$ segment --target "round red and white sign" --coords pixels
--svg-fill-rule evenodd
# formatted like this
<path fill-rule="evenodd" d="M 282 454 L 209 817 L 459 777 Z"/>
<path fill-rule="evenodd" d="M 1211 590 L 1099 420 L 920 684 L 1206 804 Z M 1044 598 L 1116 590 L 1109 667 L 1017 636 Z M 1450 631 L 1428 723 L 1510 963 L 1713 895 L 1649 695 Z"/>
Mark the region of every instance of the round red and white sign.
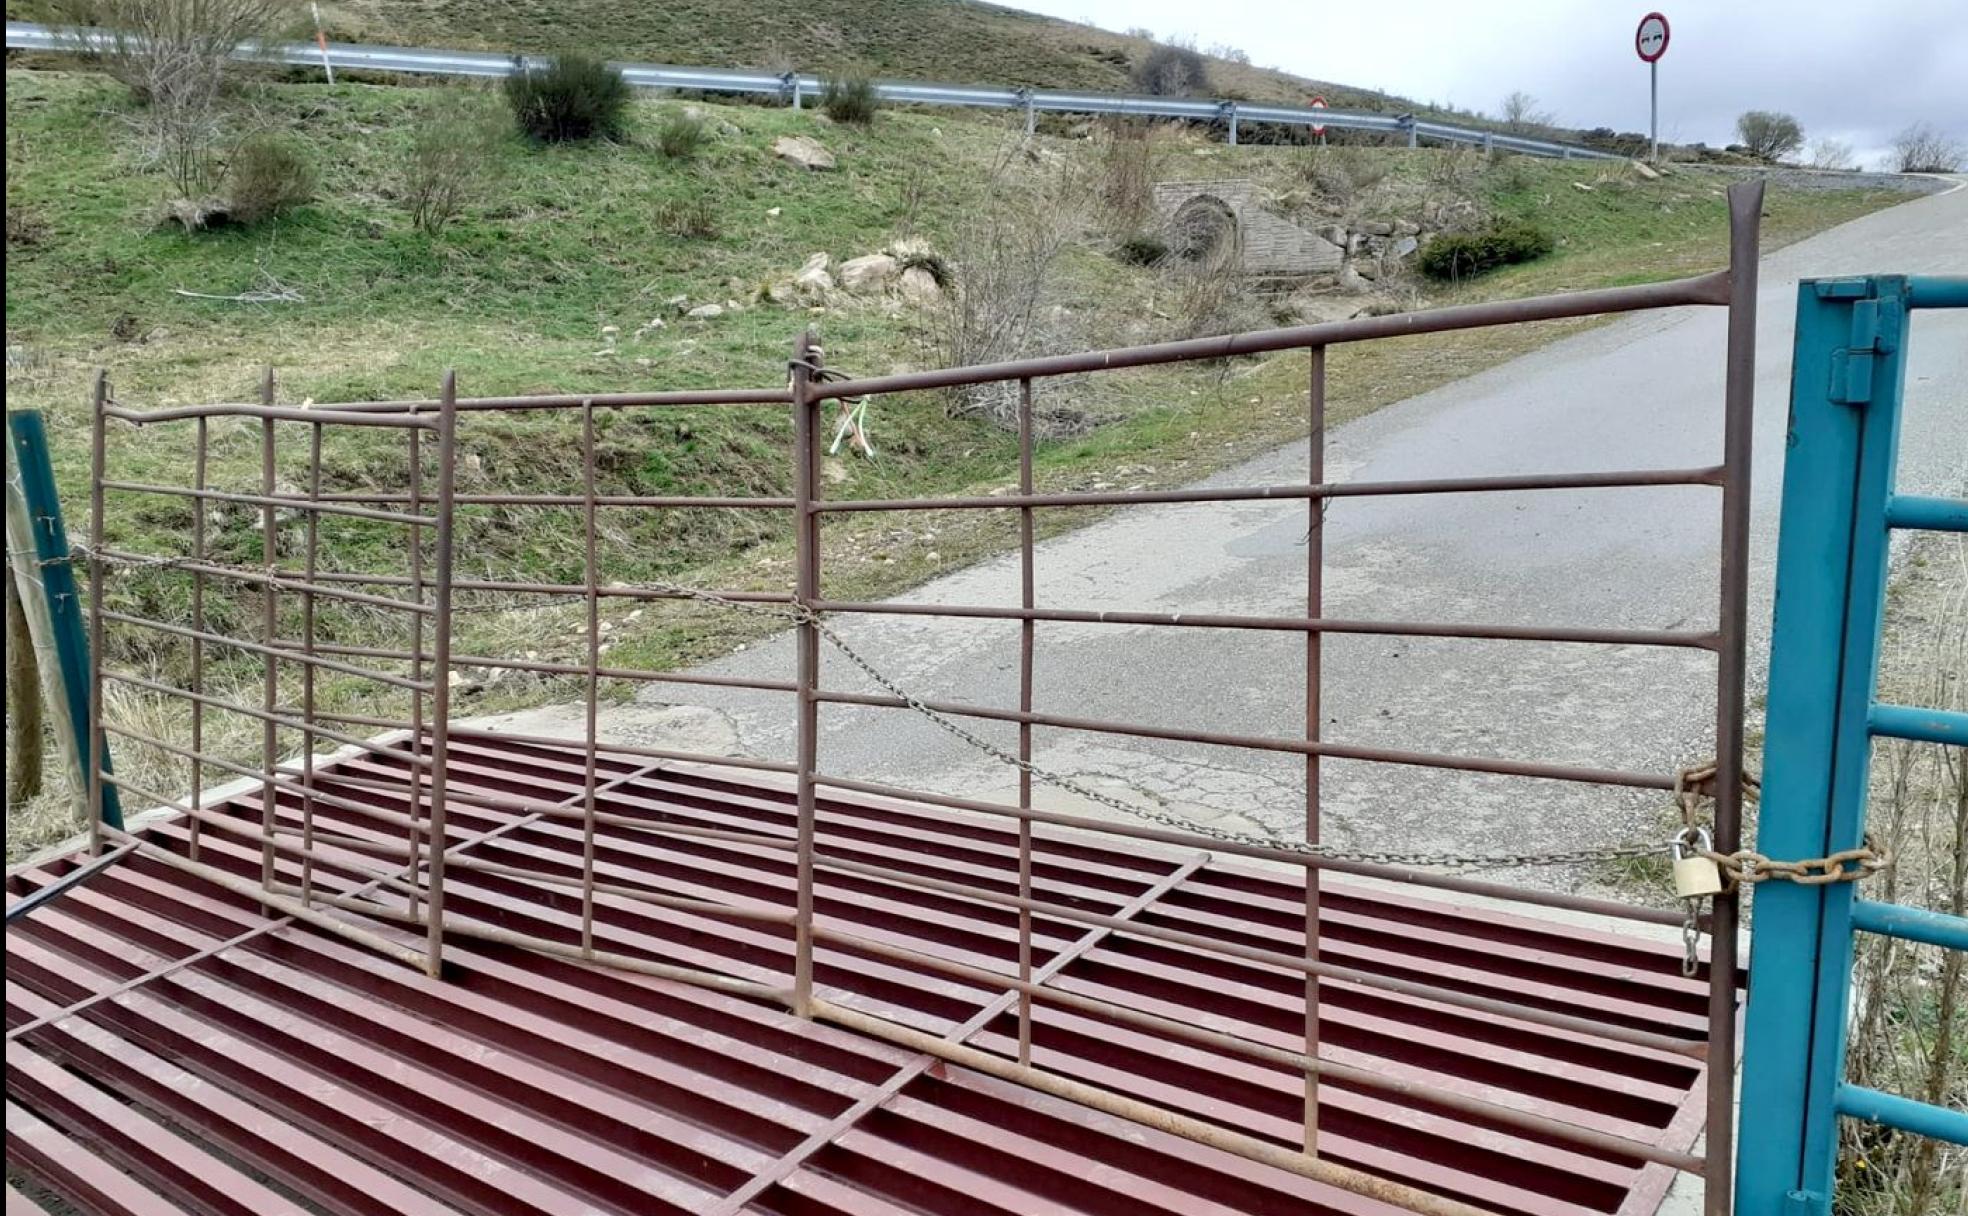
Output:
<path fill-rule="evenodd" d="M 1664 54 L 1668 46 L 1670 35 L 1668 22 L 1664 15 L 1658 12 L 1652 12 L 1643 17 L 1636 30 L 1635 41 L 1636 52 L 1641 60 L 1650 63 L 1658 61 Z"/>
<path fill-rule="evenodd" d="M 1322 95 L 1315 95 L 1308 104 L 1310 108 L 1320 110 L 1328 108 L 1328 103 Z M 1324 123 L 1316 123 L 1309 128 L 1314 135 L 1324 135 L 1328 129 Z"/>

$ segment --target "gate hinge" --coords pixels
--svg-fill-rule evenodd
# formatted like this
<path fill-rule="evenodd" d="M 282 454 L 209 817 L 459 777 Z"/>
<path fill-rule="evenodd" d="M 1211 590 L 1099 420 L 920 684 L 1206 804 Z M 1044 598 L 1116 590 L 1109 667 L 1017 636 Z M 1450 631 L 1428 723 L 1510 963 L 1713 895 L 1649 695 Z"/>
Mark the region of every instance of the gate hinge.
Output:
<path fill-rule="evenodd" d="M 1895 353 L 1898 349 L 1904 323 L 1904 303 L 1899 297 L 1857 299 L 1852 302 L 1848 346 L 1832 352 L 1830 400 L 1847 404 L 1864 404 L 1871 400 L 1875 355 Z"/>

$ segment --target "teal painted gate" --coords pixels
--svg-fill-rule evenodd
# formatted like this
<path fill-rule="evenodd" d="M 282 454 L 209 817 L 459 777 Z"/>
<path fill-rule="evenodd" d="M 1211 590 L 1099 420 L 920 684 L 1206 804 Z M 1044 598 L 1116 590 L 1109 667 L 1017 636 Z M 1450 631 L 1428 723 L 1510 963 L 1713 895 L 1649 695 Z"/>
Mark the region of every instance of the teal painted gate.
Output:
<path fill-rule="evenodd" d="M 1968 278 L 1875 276 L 1803 282 L 1800 287 L 1781 520 L 1758 851 L 1772 858 L 1821 858 L 1865 841 L 1868 765 L 1873 739 L 1885 737 L 1968 745 L 1968 713 L 1878 703 L 1875 685 L 1892 532 L 1900 528 L 1968 532 L 1968 501 L 1900 495 L 1894 491 L 1907 352 L 1919 309 L 1968 308 Z M 1968 919 L 1863 899 L 1854 883 L 1767 882 L 1756 890 L 1741 1088 L 1737 1204 L 1741 1216 L 1815 1216 L 1831 1211 L 1839 1117 L 1860 1119 L 1968 1145 L 1968 1114 L 1853 1085 L 1842 1079 L 1854 933 L 1883 934 L 1957 950 L 1968 949 Z M 1968 427 L 1968 403 L 1956 402 L 1948 424 Z"/>

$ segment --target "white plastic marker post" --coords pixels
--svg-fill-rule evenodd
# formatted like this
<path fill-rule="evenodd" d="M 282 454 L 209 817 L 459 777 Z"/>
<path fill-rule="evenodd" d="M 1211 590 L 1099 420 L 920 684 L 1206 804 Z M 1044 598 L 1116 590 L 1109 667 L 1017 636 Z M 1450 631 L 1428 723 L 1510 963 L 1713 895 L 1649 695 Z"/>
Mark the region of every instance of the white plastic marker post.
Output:
<path fill-rule="evenodd" d="M 1327 128 L 1324 123 L 1315 123 L 1310 128 L 1311 132 L 1319 137 L 1320 145 L 1324 147 Z M 1310 108 L 1320 110 L 1328 109 L 1328 103 L 1322 95 L 1315 95 L 1308 104 Z"/>
<path fill-rule="evenodd" d="M 1658 62 L 1667 49 L 1670 37 L 1669 24 L 1664 15 L 1658 12 L 1651 12 L 1642 18 L 1636 30 L 1635 46 L 1638 57 L 1649 65 L 1650 75 L 1650 160 L 1657 162 L 1659 158 L 1658 141 Z"/>
<path fill-rule="evenodd" d="M 334 82 L 333 68 L 330 59 L 318 3 L 311 2 L 311 11 L 316 28 L 317 44 L 320 50 L 328 84 L 332 86 Z"/>

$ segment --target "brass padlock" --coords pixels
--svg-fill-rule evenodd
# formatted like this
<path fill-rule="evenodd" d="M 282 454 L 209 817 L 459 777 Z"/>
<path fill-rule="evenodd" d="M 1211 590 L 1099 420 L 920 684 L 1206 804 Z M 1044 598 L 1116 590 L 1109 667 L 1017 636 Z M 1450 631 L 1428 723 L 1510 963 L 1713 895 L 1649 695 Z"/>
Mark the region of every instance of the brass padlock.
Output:
<path fill-rule="evenodd" d="M 1699 899 L 1719 894 L 1725 889 L 1719 865 L 1704 854 L 1712 850 L 1712 838 L 1706 829 L 1695 828 L 1677 835 L 1670 843 L 1673 882 L 1676 896 L 1682 899 Z M 1691 849 L 1687 838 L 1691 835 L 1695 838 Z"/>

